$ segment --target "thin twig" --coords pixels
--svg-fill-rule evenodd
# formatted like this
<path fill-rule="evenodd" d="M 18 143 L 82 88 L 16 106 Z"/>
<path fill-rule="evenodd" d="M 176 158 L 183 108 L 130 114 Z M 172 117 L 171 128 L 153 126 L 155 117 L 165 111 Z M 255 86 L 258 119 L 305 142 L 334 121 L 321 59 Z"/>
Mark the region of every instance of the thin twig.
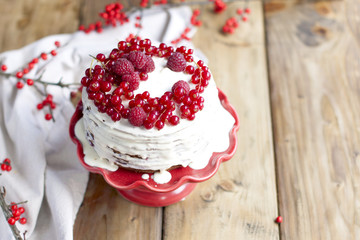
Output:
<path fill-rule="evenodd" d="M 3 212 L 6 220 L 8 220 L 12 215 L 11 211 L 10 213 L 9 205 L 7 205 L 5 199 L 6 191 L 5 187 L 1 187 L 0 192 L 0 205 Z M 20 232 L 15 225 L 16 224 L 12 225 L 9 224 L 9 228 L 10 227 L 13 234 L 16 240 L 23 240 L 23 239 L 20 234 Z"/>

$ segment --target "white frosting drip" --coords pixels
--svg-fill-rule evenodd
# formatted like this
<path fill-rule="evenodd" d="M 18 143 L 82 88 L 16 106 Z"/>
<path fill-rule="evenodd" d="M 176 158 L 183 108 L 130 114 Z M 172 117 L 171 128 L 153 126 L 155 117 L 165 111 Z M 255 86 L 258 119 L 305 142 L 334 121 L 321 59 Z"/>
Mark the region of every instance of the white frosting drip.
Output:
<path fill-rule="evenodd" d="M 221 152 L 227 149 L 229 145 L 229 132 L 234 123 L 233 117 L 222 107 L 218 97 L 218 92 L 213 77 L 202 95 L 205 98 L 204 109 L 196 114 L 195 120 L 191 121 L 181 119 L 177 126 L 166 126 L 160 131 L 155 128 L 148 130 L 142 127 L 133 127 L 126 118 L 114 123 L 107 114 L 100 113 L 92 101 L 88 99 L 86 91 L 83 91 L 84 118 L 83 116 L 85 130 L 87 134 L 86 138 L 94 145 L 95 152 L 103 158 L 95 157 L 90 166 L 101 159 L 105 159 L 104 163 L 112 164 L 115 163 L 126 168 L 132 168 L 140 170 L 160 170 L 164 178 L 170 177 L 164 170 L 176 165 L 189 166 L 195 169 L 200 169 L 206 166 L 213 152 Z M 161 96 L 165 91 L 170 91 L 174 83 L 180 80 L 190 81 L 191 75 L 174 72 L 164 67 L 166 64 L 166 59 L 154 58 L 156 68 L 154 72 L 150 73 L 147 81 L 141 82 L 140 87 L 135 94 L 145 91 L 149 91 L 151 97 Z"/>
<path fill-rule="evenodd" d="M 155 172 L 153 176 L 153 180 L 157 183 L 159 184 L 163 184 L 167 183 L 171 180 L 172 176 L 171 176 L 170 172 L 163 170 L 159 172 Z"/>
<path fill-rule="evenodd" d="M 143 174 L 142 177 L 142 179 L 147 180 L 149 179 L 149 174 Z"/>
<path fill-rule="evenodd" d="M 84 155 L 84 162 L 90 166 L 93 166 L 106 169 L 110 171 L 116 171 L 119 167 L 112 162 L 111 162 L 102 158 L 96 153 L 94 149 L 89 143 L 86 139 L 85 134 L 85 130 L 83 122 L 83 119 L 81 119 L 76 123 L 75 128 L 75 134 L 79 141 L 82 143 Z"/>

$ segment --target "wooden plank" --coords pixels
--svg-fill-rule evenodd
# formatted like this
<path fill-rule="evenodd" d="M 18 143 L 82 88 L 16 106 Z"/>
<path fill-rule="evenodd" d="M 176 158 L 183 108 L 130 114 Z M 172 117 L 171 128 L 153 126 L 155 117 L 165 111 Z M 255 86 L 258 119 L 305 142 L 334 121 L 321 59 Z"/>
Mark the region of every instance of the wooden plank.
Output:
<path fill-rule="evenodd" d="M 67 33 L 74 32 L 78 27 L 79 22 L 78 15 L 80 3 L 80 0 L 75 1 L 69 0 L 55 0 L 51 1 L 31 0 L 3 1 L 0 1 L 1 6 L 0 11 L 0 52 L 21 47 L 41 38 L 52 34 Z"/>
<path fill-rule="evenodd" d="M 111 187 L 103 180 L 102 176 L 91 174 L 85 197 L 76 219 L 74 230 L 74 239 L 85 240 L 100 239 L 161 239 L 162 212 L 162 208 L 155 208 L 140 206 L 129 202 L 121 197 L 115 189 Z"/>
<path fill-rule="evenodd" d="M 351 0 L 344 2 L 326 2 L 298 5 L 280 10 L 266 12 L 267 41 L 271 90 L 271 102 L 274 129 L 280 211 L 284 218 L 281 228 L 281 239 L 360 239 L 360 233 L 360 193 L 359 189 L 360 175 L 360 111 L 360 71 L 360 49 L 359 44 L 360 40 L 359 27 L 360 2 Z"/>
<path fill-rule="evenodd" d="M 161 239 L 162 227 L 162 208 L 153 208 L 136 205 L 125 200 L 112 188 L 105 183 L 101 176 L 91 175 L 84 201 L 79 211 L 74 228 L 74 239 L 100 239 L 155 239 Z M 102 1 L 88 0 L 84 0 L 81 6 L 80 16 L 81 24 L 87 25 L 99 20 L 98 13 L 104 9 L 105 5 L 114 1 L 110 0 Z M 121 1 L 125 5 L 127 1 Z"/>
<path fill-rule="evenodd" d="M 194 39 L 195 46 L 199 47 L 210 60 L 210 67 L 218 85 L 227 95 L 239 114 L 241 126 L 238 135 L 239 142 L 237 153 L 229 162 L 222 164 L 217 174 L 211 179 L 198 185 L 192 194 L 184 201 L 165 208 L 164 219 L 164 240 L 175 239 L 279 239 L 278 225 L 273 222 L 277 215 L 277 203 L 270 109 L 265 48 L 263 19 L 261 2 L 251 1 L 250 6 L 252 11 L 249 23 L 241 23 L 239 28 L 234 35 L 224 36 L 219 31 L 222 25 L 235 11 L 229 11 L 220 15 L 215 15 L 208 10 L 203 10 L 204 26 L 200 28 Z M 242 7 L 244 3 L 235 3 L 232 8 Z"/>

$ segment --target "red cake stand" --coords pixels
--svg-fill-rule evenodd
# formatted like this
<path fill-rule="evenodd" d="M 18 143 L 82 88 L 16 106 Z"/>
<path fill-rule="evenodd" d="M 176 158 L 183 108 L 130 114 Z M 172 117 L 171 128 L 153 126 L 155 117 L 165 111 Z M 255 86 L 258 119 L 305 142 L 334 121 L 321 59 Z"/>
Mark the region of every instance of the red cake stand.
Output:
<path fill-rule="evenodd" d="M 230 142 L 228 149 L 223 152 L 214 152 L 210 159 L 208 164 L 205 168 L 198 170 L 187 167 L 181 167 L 170 171 L 172 177 L 169 183 L 163 184 L 159 184 L 155 182 L 150 178 L 146 180 L 142 178 L 143 174 L 121 168 L 113 172 L 100 168 L 87 165 L 84 161 L 84 156 L 82 144 L 75 135 L 75 125 L 82 117 L 82 102 L 79 102 L 70 123 L 70 136 L 72 140 L 77 146 L 77 154 L 82 165 L 90 172 L 101 174 L 109 185 L 115 188 L 125 199 L 141 205 L 156 207 L 167 206 L 177 202 L 183 199 L 192 192 L 198 182 L 202 182 L 212 177 L 217 171 L 221 163 L 230 159 L 235 153 L 237 146 L 237 138 L 236 133 L 239 128 L 239 122 L 238 117 L 234 109 L 229 103 L 227 98 L 223 92 L 219 89 L 219 98 L 223 106 L 234 118 L 235 122 L 229 134 Z"/>

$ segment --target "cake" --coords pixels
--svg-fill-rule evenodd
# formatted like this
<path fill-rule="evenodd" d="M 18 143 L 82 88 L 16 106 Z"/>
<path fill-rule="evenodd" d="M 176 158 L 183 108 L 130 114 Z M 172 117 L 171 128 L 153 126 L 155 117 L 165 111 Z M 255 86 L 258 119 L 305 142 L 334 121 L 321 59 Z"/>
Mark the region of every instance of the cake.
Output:
<path fill-rule="evenodd" d="M 94 59 L 95 64 L 86 70 L 81 82 L 83 86 L 82 95 L 83 112 L 82 127 L 87 142 L 82 144 L 90 145 L 84 151 L 88 163 L 112 170 L 121 167 L 134 171 L 147 173 L 158 172 L 163 172 L 179 167 L 189 167 L 199 169 L 206 166 L 213 152 L 225 151 L 229 144 L 229 132 L 234 123 L 233 117 L 222 107 L 218 95 L 218 89 L 208 68 L 202 60 L 197 60 L 193 55 L 193 50 L 182 46 L 175 49 L 162 43 L 157 47 L 151 44 L 150 39 L 138 40 L 134 38 L 130 42 L 120 41 L 117 47 L 108 54 L 99 53 Z"/>

